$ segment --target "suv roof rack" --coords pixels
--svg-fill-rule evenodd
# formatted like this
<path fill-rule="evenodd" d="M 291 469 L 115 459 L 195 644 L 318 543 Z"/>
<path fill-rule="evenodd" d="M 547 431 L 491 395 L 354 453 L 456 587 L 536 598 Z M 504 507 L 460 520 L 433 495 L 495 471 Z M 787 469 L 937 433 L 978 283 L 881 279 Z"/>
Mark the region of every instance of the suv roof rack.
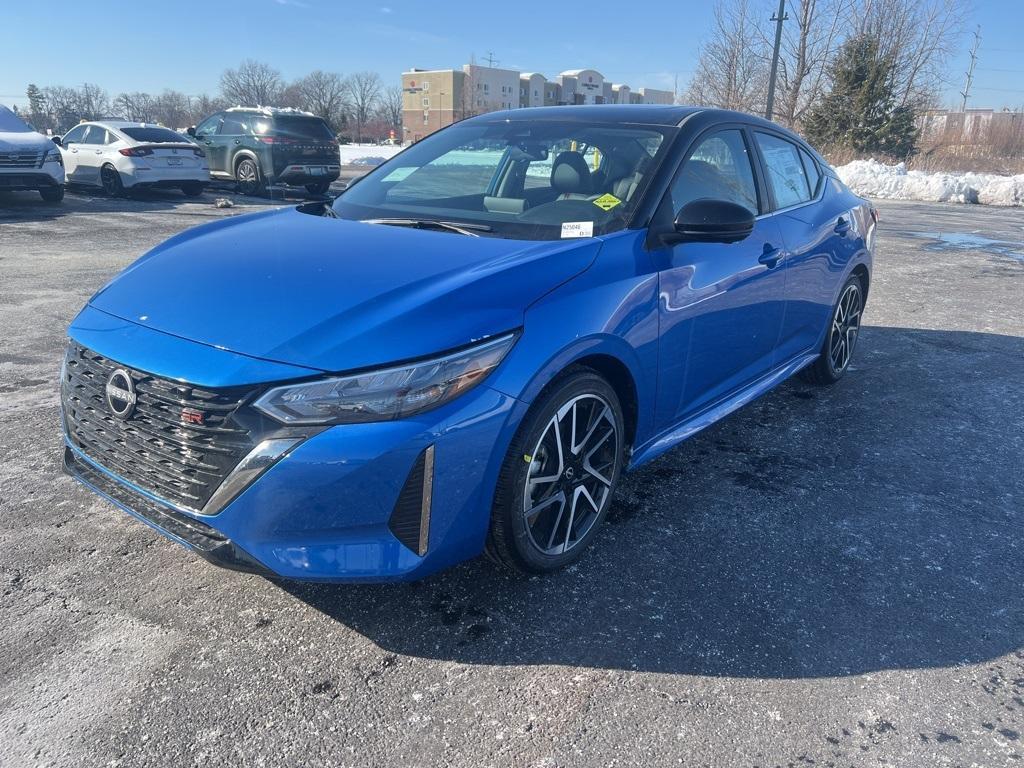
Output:
<path fill-rule="evenodd" d="M 253 107 L 235 106 L 227 109 L 226 112 L 234 112 L 238 111 L 245 112 L 256 112 L 268 116 L 272 116 L 280 114 L 287 115 L 298 115 L 316 117 L 314 113 L 290 107 L 279 107 L 259 106 Z"/>

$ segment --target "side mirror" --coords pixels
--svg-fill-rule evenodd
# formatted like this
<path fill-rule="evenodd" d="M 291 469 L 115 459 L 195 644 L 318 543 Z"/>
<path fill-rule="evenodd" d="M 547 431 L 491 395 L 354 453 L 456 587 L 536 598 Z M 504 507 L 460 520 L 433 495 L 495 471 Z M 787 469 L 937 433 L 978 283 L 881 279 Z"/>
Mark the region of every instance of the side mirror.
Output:
<path fill-rule="evenodd" d="M 681 209 L 675 218 L 673 230 L 662 239 L 669 243 L 694 242 L 734 243 L 745 239 L 753 231 L 755 220 L 754 214 L 745 207 L 728 201 L 703 198 L 690 202 Z"/>
<path fill-rule="evenodd" d="M 196 127 L 194 126 L 189 126 L 186 131 L 188 135 L 192 137 L 196 137 Z"/>
<path fill-rule="evenodd" d="M 58 136 L 55 135 L 51 137 L 52 142 L 59 147 L 63 146 L 62 139 Z"/>

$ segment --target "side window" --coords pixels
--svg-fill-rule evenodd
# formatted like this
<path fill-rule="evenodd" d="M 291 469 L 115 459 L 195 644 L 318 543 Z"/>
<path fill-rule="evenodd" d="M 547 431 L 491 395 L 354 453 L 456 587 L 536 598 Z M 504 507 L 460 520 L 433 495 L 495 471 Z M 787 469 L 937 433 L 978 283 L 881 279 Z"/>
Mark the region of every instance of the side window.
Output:
<path fill-rule="evenodd" d="M 817 193 L 821 174 L 816 162 L 811 155 L 801 148 L 800 153 L 807 176 L 812 199 Z"/>
<path fill-rule="evenodd" d="M 106 143 L 106 130 L 98 126 L 93 125 L 88 127 L 83 143 L 91 145 L 101 145 Z"/>
<path fill-rule="evenodd" d="M 86 130 L 89 126 L 80 125 L 68 132 L 62 141 L 65 145 L 69 144 L 82 143 Z"/>
<path fill-rule="evenodd" d="M 221 126 L 220 134 L 232 136 L 243 135 L 247 135 L 249 132 L 247 124 L 243 118 L 229 114 L 225 116 L 224 120 Z"/>
<path fill-rule="evenodd" d="M 703 139 L 682 166 L 670 190 L 673 212 L 678 212 L 684 205 L 698 199 L 706 198 L 729 201 L 745 207 L 756 215 L 758 211 L 758 199 L 750 156 L 742 132 L 736 128 L 717 132 Z"/>
<path fill-rule="evenodd" d="M 801 160 L 798 147 L 792 143 L 773 135 L 757 132 L 755 134 L 758 146 L 764 159 L 768 180 L 774 193 L 777 210 L 806 202 L 812 198 L 806 171 Z"/>
<path fill-rule="evenodd" d="M 207 137 L 215 135 L 218 131 L 221 121 L 221 115 L 214 115 L 201 122 L 196 129 L 196 137 Z"/>
<path fill-rule="evenodd" d="M 118 136 L 108 130 L 106 133 L 106 137 L 105 144 L 111 144 L 115 143 L 120 140 Z"/>

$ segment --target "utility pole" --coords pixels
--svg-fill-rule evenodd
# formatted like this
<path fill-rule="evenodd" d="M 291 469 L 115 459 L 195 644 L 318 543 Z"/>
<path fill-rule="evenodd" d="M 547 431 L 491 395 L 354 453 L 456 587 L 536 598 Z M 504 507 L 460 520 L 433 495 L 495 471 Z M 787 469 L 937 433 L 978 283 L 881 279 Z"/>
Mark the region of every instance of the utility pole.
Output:
<path fill-rule="evenodd" d="M 961 112 L 965 112 L 968 99 L 973 81 L 973 74 L 977 60 L 977 54 L 980 44 L 980 24 L 974 32 L 974 41 L 969 53 L 970 57 L 970 62 L 968 70 L 966 73 L 966 80 L 964 89 L 960 92 L 962 96 Z"/>
<path fill-rule="evenodd" d="M 777 13 L 773 14 L 770 20 L 776 22 L 776 29 L 773 58 L 770 73 L 765 118 L 771 120 L 773 116 L 776 81 L 779 60 L 783 26 L 783 22 L 788 19 L 788 15 L 785 10 L 785 0 L 779 0 L 779 7 Z"/>
<path fill-rule="evenodd" d="M 493 51 L 489 51 L 486 60 L 489 68 L 493 68 L 496 64 L 500 63 L 498 60 L 494 59 Z"/>

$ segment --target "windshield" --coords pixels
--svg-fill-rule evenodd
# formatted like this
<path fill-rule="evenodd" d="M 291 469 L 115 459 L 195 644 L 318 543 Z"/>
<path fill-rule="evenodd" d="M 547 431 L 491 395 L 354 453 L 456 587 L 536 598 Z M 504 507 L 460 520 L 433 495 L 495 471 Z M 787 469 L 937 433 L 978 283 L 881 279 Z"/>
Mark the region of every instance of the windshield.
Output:
<path fill-rule="evenodd" d="M 22 120 L 12 111 L 4 106 L 0 105 L 0 132 L 10 132 L 14 133 L 33 132 L 33 129 Z"/>
<path fill-rule="evenodd" d="M 504 121 L 456 125 L 424 139 L 363 178 L 334 202 L 334 212 L 343 219 L 416 219 L 475 225 L 487 235 L 542 240 L 605 234 L 626 226 L 675 129 L 658 126 L 546 121 Z"/>
<path fill-rule="evenodd" d="M 258 134 L 303 140 L 330 141 L 334 139 L 334 135 L 324 120 L 318 117 L 304 116 L 290 116 L 276 115 L 272 119 L 266 118 L 256 121 L 255 132 Z"/>
<path fill-rule="evenodd" d="M 180 134 L 168 129 L 160 127 L 123 127 L 118 129 L 134 140 L 142 142 L 153 143 L 178 143 L 187 142 L 186 138 Z"/>

